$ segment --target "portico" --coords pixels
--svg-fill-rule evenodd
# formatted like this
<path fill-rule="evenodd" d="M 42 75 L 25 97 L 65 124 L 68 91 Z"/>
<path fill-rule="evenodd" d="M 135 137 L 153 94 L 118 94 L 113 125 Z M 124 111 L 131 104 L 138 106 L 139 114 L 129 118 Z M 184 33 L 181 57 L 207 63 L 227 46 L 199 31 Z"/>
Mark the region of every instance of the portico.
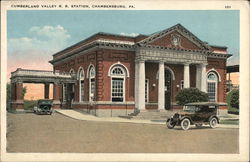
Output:
<path fill-rule="evenodd" d="M 136 109 L 142 110 L 146 108 L 145 103 L 145 72 L 146 74 L 145 67 L 145 62 L 153 62 L 158 64 L 158 102 L 157 104 L 158 110 L 165 110 L 165 102 L 170 102 L 165 100 L 165 95 L 167 88 L 165 82 L 165 67 L 169 64 L 181 65 L 183 68 L 183 74 L 181 74 L 183 77 L 183 88 L 190 88 L 190 65 L 196 65 L 196 87 L 202 91 L 206 92 L 206 74 L 207 56 L 206 52 L 202 51 L 186 51 L 177 49 L 159 48 L 151 46 L 140 47 L 136 52 L 135 71 L 136 72 L 135 79 L 135 89 Z"/>
<path fill-rule="evenodd" d="M 11 105 L 12 109 L 23 109 L 24 100 L 22 95 L 23 83 L 33 83 L 44 84 L 44 97 L 45 99 L 49 99 L 49 88 L 50 84 L 53 84 L 53 104 L 54 108 L 61 108 L 60 103 L 61 105 L 60 97 L 60 93 L 63 84 L 71 84 L 75 83 L 74 77 L 68 74 L 63 74 L 58 72 L 39 70 L 31 70 L 18 68 L 17 70 L 11 73 L 11 101 L 12 99 Z"/>

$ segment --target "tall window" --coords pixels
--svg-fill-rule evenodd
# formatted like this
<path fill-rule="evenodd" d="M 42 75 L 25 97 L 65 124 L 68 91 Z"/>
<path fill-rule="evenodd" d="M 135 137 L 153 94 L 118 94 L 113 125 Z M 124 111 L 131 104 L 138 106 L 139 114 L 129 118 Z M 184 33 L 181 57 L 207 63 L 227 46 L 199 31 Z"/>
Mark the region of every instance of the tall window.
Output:
<path fill-rule="evenodd" d="M 147 103 L 148 102 L 149 94 L 148 95 L 149 91 L 149 79 L 146 79 L 145 82 L 145 102 Z"/>
<path fill-rule="evenodd" d="M 63 102 L 66 102 L 67 100 L 67 84 L 63 84 Z"/>
<path fill-rule="evenodd" d="M 111 90 L 111 94 L 112 92 L 111 96 L 112 102 L 124 102 L 125 98 L 124 100 L 125 92 L 125 81 L 126 73 L 123 67 L 118 65 L 114 66 L 111 70 L 112 83 Z"/>
<path fill-rule="evenodd" d="M 79 100 L 80 102 L 84 101 L 84 73 L 83 69 L 80 69 L 79 74 Z"/>
<path fill-rule="evenodd" d="M 215 102 L 217 99 L 217 87 L 218 79 L 217 75 L 213 72 L 210 72 L 207 77 L 207 91 L 209 99 L 209 101 Z"/>
<path fill-rule="evenodd" d="M 89 86 L 90 84 L 89 89 L 90 87 L 89 92 L 89 101 L 94 101 L 95 93 L 95 70 L 93 66 L 91 66 L 89 70 L 89 84 L 90 82 Z"/>

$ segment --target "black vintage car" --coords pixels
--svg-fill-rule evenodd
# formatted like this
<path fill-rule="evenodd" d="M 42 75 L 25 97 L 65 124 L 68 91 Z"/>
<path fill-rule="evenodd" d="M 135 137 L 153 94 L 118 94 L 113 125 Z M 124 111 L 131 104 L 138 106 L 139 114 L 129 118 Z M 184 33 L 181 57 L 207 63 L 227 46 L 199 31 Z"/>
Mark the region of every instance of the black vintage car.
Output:
<path fill-rule="evenodd" d="M 53 105 L 53 100 L 45 99 L 40 99 L 42 100 L 38 100 L 37 104 L 38 105 L 34 107 L 33 111 L 37 114 L 49 114 L 51 115 L 53 111 L 52 107 Z"/>
<path fill-rule="evenodd" d="M 220 105 L 219 103 L 211 102 L 197 102 L 195 103 L 189 103 L 185 105 L 184 106 L 182 111 L 176 113 L 170 118 L 168 118 L 166 123 L 168 128 L 171 129 L 175 127 L 176 125 L 181 126 L 182 129 L 184 130 L 188 130 L 190 126 L 191 125 L 195 125 L 199 128 L 200 127 L 204 124 L 206 124 L 210 125 L 211 128 L 215 128 L 219 122 L 219 119 L 217 110 Z"/>

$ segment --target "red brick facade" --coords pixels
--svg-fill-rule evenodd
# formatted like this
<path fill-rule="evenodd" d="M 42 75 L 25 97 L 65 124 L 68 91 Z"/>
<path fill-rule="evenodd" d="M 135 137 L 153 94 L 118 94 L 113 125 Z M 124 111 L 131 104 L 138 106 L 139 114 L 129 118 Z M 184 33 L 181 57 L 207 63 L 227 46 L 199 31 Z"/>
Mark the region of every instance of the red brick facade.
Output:
<path fill-rule="evenodd" d="M 101 33 L 97 33 L 91 37 L 67 49 L 57 53 L 53 57 L 52 63 L 54 67 L 54 71 L 68 72 L 73 69 L 77 77 L 80 67 L 84 69 L 84 102 L 79 102 L 79 81 L 76 76 L 76 81 L 74 85 L 74 97 L 72 107 L 91 110 L 104 109 L 114 109 L 133 110 L 135 107 L 135 77 L 136 44 L 142 42 L 151 36 L 140 35 L 136 37 L 130 37 Z M 227 55 L 225 47 L 210 46 L 206 43 L 199 41 L 197 37 L 189 37 L 178 30 L 173 30 L 165 35 L 150 39 L 148 45 L 174 50 L 181 51 L 178 55 L 189 55 L 184 51 L 191 52 L 199 52 L 201 51 L 210 52 L 212 56 L 207 55 L 207 61 L 206 72 L 214 71 L 219 79 L 218 83 L 216 100 L 219 102 L 225 102 L 226 98 L 226 57 L 222 55 Z M 120 103 L 112 103 L 111 96 L 111 78 L 109 75 L 109 71 L 113 64 L 118 64 L 124 66 L 127 70 L 127 76 L 125 79 L 125 93 L 124 102 Z M 148 93 L 148 101 L 145 105 L 145 109 L 157 109 L 158 95 L 158 81 L 157 77 L 158 69 L 158 63 L 150 60 L 145 60 L 145 79 L 149 79 Z M 180 63 L 176 62 L 169 63 L 165 62 L 164 66 L 173 72 L 171 88 L 171 102 L 172 108 L 178 108 L 175 102 L 175 97 L 181 89 L 181 81 L 184 80 L 184 65 Z M 95 95 L 94 104 L 89 103 L 89 83 L 88 72 L 90 65 L 94 66 L 96 72 L 95 79 Z M 113 44 L 106 48 L 99 46 L 95 48 L 90 47 L 82 50 L 79 53 L 77 50 L 98 40 L 114 41 Z M 190 87 L 197 87 L 196 82 L 197 68 L 196 64 L 191 63 L 189 66 Z M 63 96 L 62 85 L 60 85 L 61 90 L 58 98 L 62 103 L 62 107 L 67 107 L 63 101 Z M 179 44 L 177 45 L 173 44 L 173 35 L 177 35 L 179 38 Z M 128 42 L 134 45 L 133 48 L 124 48 Z M 219 52 L 214 54 L 213 51 Z"/>

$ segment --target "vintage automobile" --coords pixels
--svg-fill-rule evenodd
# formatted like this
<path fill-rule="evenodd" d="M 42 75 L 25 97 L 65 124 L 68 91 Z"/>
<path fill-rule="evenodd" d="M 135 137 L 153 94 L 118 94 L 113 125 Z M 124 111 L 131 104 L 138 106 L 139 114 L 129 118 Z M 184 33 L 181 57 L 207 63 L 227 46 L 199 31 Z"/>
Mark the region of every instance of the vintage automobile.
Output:
<path fill-rule="evenodd" d="M 39 114 L 49 114 L 51 115 L 53 111 L 52 107 L 53 105 L 53 100 L 45 99 L 40 99 L 39 101 L 38 99 L 37 106 L 36 105 L 33 109 L 34 113 Z"/>
<path fill-rule="evenodd" d="M 204 124 L 210 125 L 211 128 L 215 128 L 219 122 L 218 111 L 219 110 L 217 110 L 220 105 L 219 103 L 211 102 L 194 102 L 196 103 L 191 103 L 185 104 L 182 111 L 175 113 L 172 117 L 167 119 L 166 123 L 168 128 L 171 129 L 175 127 L 176 125 L 181 126 L 182 129 L 184 130 L 188 130 L 190 127 L 190 125 L 194 125 L 199 128 Z"/>

